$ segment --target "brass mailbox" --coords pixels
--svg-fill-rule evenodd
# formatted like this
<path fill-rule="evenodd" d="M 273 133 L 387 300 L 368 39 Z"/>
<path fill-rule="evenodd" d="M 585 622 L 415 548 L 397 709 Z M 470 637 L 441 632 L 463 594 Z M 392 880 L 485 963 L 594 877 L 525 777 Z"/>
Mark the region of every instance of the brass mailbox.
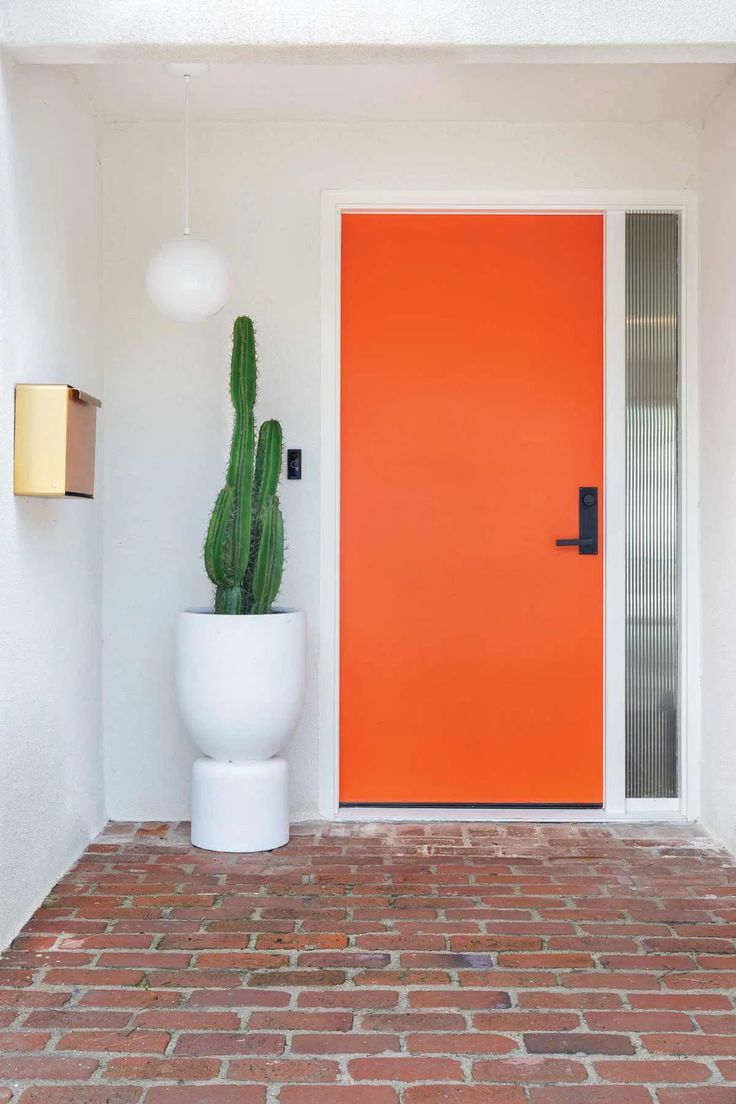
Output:
<path fill-rule="evenodd" d="M 16 384 L 15 392 L 14 495 L 53 497 L 94 497 L 96 409 L 101 406 L 101 401 L 69 385 Z"/>

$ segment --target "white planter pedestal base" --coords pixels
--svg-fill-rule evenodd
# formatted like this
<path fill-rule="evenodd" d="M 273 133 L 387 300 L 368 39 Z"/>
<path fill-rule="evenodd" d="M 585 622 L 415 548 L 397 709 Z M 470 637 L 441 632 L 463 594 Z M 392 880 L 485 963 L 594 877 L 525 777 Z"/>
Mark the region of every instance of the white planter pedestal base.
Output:
<path fill-rule="evenodd" d="M 229 762 L 203 758 L 196 759 L 193 768 L 191 840 L 194 846 L 212 851 L 233 852 L 259 852 L 281 847 L 289 841 L 288 782 L 288 767 L 284 758 L 274 757 L 266 760 Z"/>

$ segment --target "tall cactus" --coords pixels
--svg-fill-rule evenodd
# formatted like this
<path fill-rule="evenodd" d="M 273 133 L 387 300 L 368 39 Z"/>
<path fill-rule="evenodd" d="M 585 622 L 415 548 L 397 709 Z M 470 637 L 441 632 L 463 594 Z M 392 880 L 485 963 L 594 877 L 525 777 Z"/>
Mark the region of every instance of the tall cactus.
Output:
<path fill-rule="evenodd" d="M 276 495 L 282 459 L 282 430 L 277 420 L 263 422 L 255 448 L 254 408 L 257 378 L 255 340 L 252 319 L 240 316 L 234 323 L 230 383 L 230 394 L 235 414 L 230 454 L 225 484 L 216 500 L 205 541 L 204 556 L 207 573 L 215 588 L 215 612 L 225 614 L 270 613 L 281 582 L 284 551 L 283 520 Z"/>

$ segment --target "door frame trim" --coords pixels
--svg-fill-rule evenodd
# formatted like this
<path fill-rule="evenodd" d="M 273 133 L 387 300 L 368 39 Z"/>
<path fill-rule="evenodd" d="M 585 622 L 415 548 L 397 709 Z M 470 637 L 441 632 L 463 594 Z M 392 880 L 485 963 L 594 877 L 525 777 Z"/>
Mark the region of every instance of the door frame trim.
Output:
<path fill-rule="evenodd" d="M 700 768 L 700 699 L 698 517 L 697 238 L 697 196 L 691 191 L 652 190 L 531 192 L 530 191 L 323 191 L 321 216 L 321 458 L 320 497 L 319 812 L 325 820 L 546 821 L 695 820 L 699 814 Z M 454 213 L 600 213 L 605 216 L 604 293 L 604 689 L 604 804 L 601 809 L 425 808 L 341 808 L 339 803 L 340 351 L 341 214 L 347 212 Z M 680 646 L 680 799 L 648 802 L 625 800 L 624 718 L 625 688 L 624 541 L 613 542 L 611 533 L 624 533 L 625 507 L 625 276 L 624 229 L 627 210 L 667 210 L 680 214 L 680 549 L 681 571 Z"/>

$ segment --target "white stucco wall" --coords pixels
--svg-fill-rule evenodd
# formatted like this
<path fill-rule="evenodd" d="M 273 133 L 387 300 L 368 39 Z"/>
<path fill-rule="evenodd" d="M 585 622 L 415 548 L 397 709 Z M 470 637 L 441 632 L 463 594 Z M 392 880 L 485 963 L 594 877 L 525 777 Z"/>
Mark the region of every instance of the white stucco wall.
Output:
<path fill-rule="evenodd" d="M 0 89 L 0 534 L 0 945 L 4 946 L 103 823 L 100 661 L 101 553 L 101 501 L 14 499 L 12 480 L 14 385 L 18 381 L 72 383 L 99 395 L 103 379 L 98 340 L 100 270 L 99 257 L 100 201 L 95 122 L 90 106 L 71 76 L 51 69 L 15 69 L 5 64 Z"/>
<path fill-rule="evenodd" d="M 702 815 L 705 825 L 736 850 L 736 566 L 734 556 L 736 542 L 736 202 L 736 84 L 731 84 L 708 111 L 703 132 L 700 231 L 700 341 L 701 538 L 702 596 L 702 719 L 703 770 Z"/>
<path fill-rule="evenodd" d="M 108 810 L 113 819 L 187 817 L 189 809 L 189 776 L 193 750 L 177 716 L 173 691 L 173 627 L 176 608 L 206 602 L 210 592 L 199 557 L 209 512 L 222 479 L 229 433 L 226 393 L 230 329 L 236 313 L 251 313 L 257 324 L 261 367 L 260 412 L 283 420 L 286 444 L 304 449 L 304 481 L 282 484 L 289 550 L 282 599 L 307 610 L 310 626 L 310 671 L 307 713 L 290 749 L 293 816 L 302 817 L 317 813 L 317 666 L 319 633 L 320 190 L 339 188 L 695 188 L 698 130 L 684 125 L 547 126 L 458 124 L 304 125 L 235 124 L 197 126 L 194 136 L 194 232 L 214 238 L 228 250 L 234 271 L 234 295 L 221 316 L 191 328 L 166 321 L 148 303 L 142 281 L 147 258 L 163 237 L 178 234 L 181 161 L 180 128 L 166 124 L 107 125 L 103 138 L 106 403 L 104 641 L 104 697 Z"/>

